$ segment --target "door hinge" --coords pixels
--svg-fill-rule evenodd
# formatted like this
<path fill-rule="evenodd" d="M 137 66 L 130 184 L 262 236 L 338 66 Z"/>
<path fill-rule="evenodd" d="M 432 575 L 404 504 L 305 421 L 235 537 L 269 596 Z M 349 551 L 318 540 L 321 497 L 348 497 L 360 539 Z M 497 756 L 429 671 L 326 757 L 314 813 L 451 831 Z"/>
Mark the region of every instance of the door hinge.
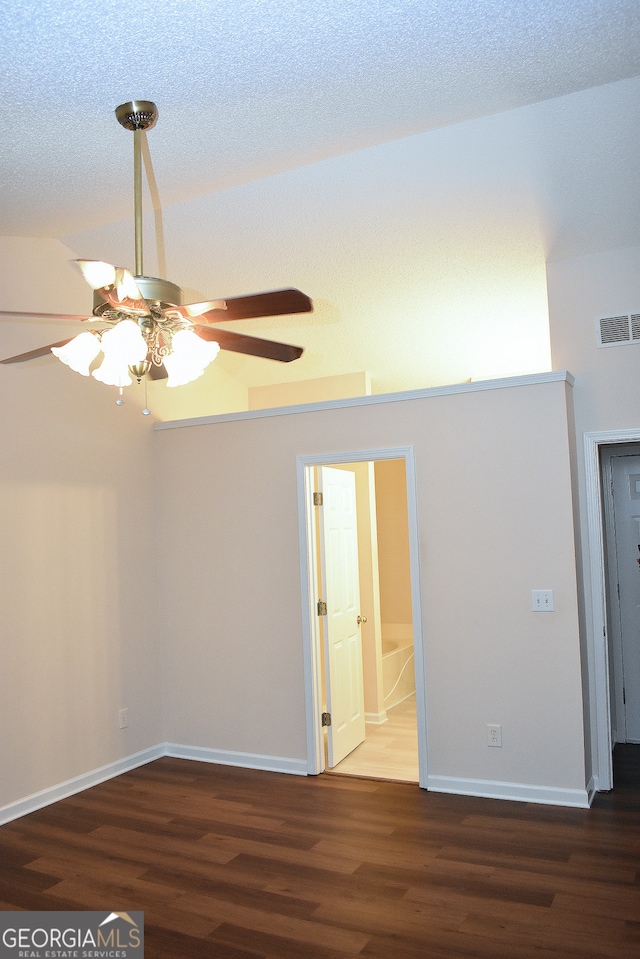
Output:
<path fill-rule="evenodd" d="M 325 601 L 319 600 L 317 604 L 317 615 L 320 616 L 327 615 L 327 605 Z"/>
<path fill-rule="evenodd" d="M 323 506 L 323 492 L 313 492 L 313 506 Z"/>
<path fill-rule="evenodd" d="M 328 712 L 323 712 L 322 715 L 322 727 L 327 727 L 331 725 L 331 714 Z"/>

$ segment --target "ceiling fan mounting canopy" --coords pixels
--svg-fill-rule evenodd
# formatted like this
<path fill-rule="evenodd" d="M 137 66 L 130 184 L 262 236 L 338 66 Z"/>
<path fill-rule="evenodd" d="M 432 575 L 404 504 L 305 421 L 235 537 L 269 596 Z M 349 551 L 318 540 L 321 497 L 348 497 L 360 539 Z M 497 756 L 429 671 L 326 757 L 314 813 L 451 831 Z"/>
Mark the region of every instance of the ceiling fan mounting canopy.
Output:
<path fill-rule="evenodd" d="M 144 130 L 149 130 L 156 124 L 158 117 L 158 110 L 155 103 L 151 101 L 139 100 L 135 100 L 122 104 L 116 108 L 115 112 L 117 120 L 122 126 L 131 131 Z"/>

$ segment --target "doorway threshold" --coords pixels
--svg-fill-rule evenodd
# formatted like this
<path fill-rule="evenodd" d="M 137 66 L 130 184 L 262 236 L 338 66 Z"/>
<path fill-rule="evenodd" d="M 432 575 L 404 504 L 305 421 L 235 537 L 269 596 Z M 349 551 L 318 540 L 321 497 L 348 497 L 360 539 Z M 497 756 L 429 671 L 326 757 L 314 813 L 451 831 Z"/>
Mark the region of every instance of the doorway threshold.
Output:
<path fill-rule="evenodd" d="M 416 698 L 414 694 L 395 706 L 387 710 L 387 722 L 379 725 L 367 724 L 365 741 L 361 744 L 332 769 L 324 769 L 330 775 L 345 775 L 378 780 L 415 783 L 419 783 L 419 771 L 416 714 Z"/>

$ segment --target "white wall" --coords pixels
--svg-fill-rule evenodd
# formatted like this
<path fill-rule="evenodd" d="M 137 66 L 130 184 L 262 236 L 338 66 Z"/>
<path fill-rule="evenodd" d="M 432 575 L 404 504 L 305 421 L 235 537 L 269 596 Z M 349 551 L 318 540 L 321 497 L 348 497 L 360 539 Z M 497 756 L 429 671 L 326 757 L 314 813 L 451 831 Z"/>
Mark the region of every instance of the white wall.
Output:
<path fill-rule="evenodd" d="M 583 722 L 565 381 L 558 381 L 349 408 L 217 421 L 155 431 L 157 491 L 163 506 L 160 533 L 160 593 L 168 740 L 198 747 L 304 760 L 306 755 L 301 606 L 295 456 L 413 444 L 417 466 L 421 578 L 431 776 L 583 790 L 585 786 Z M 531 588 L 554 588 L 556 613 L 531 613 Z M 502 723 L 505 746 L 500 750 L 486 746 L 486 723 Z"/>
<path fill-rule="evenodd" d="M 624 312 L 640 312 L 640 245 L 557 261 L 549 262 L 547 268 L 553 367 L 570 369 L 575 376 L 574 401 L 577 434 L 590 430 L 620 429 L 638 426 L 640 422 L 640 407 L 638 401 L 638 371 L 640 367 L 640 345 L 598 348 L 597 318 Z"/>
<path fill-rule="evenodd" d="M 0 368 L 0 667 L 0 819 L 3 807 L 157 744 L 163 739 L 159 649 L 156 640 L 152 480 L 150 465 L 151 426 L 133 403 L 116 409 L 114 392 L 95 381 L 84 379 L 51 357 Z M 55 240 L 0 240 L 0 264 L 3 307 L 76 312 L 86 309 L 86 283 L 69 268 L 70 251 Z M 1 354 L 5 356 L 61 338 L 65 333 L 50 324 L 4 321 L 0 324 Z M 119 729 L 118 712 L 122 706 L 129 709 L 129 728 Z"/>
<path fill-rule="evenodd" d="M 356 372 L 348 374 L 275 384 L 259 387 L 253 387 L 248 390 L 249 397 L 248 410 L 264 409 L 290 405 L 299 405 L 349 397 L 371 395 L 370 378 L 366 372 Z"/>
<path fill-rule="evenodd" d="M 598 755 L 597 744 L 598 722 L 602 723 L 603 717 L 597 715 L 595 676 L 598 646 L 602 643 L 602 635 L 595 635 L 591 613 L 592 591 L 589 568 L 589 548 L 583 441 L 584 432 L 640 429 L 640 395 L 639 391 L 640 345 L 598 348 L 597 317 L 629 312 L 640 312 L 640 246 L 626 248 L 548 263 L 548 282 L 552 354 L 555 368 L 568 367 L 575 376 L 574 397 L 578 477 L 577 497 L 580 516 L 580 535 L 583 575 L 585 638 L 584 661 L 588 669 L 590 746 L 596 775 L 606 758 Z"/>

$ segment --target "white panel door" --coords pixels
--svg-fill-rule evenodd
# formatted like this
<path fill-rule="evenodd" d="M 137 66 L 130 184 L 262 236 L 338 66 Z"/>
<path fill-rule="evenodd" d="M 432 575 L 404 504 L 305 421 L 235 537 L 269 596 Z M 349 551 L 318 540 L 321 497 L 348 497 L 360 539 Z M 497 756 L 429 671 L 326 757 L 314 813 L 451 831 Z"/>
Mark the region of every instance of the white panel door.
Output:
<path fill-rule="evenodd" d="M 328 728 L 328 765 L 333 768 L 365 739 L 365 724 L 363 670 L 361 635 L 358 619 L 360 613 L 355 475 L 349 471 L 323 467 L 319 471 L 319 488 L 323 495 L 323 506 L 319 508 L 321 553 L 322 599 L 326 602 L 327 611 L 324 621 L 324 641 L 327 709 L 331 716 L 331 724 Z"/>
<path fill-rule="evenodd" d="M 640 456 L 612 456 L 615 551 L 618 586 L 622 670 L 624 690 L 624 737 L 627 742 L 640 742 Z"/>

